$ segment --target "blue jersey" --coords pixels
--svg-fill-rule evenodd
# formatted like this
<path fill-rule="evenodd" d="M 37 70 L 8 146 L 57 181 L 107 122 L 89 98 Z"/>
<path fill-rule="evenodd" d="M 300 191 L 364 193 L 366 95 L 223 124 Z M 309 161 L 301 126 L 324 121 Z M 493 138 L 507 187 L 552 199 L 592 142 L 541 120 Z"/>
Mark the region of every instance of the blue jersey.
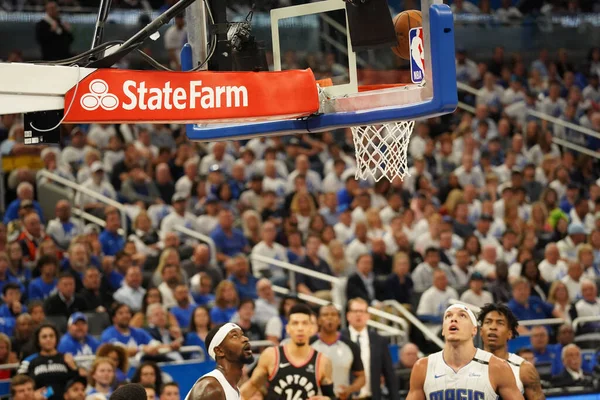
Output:
<path fill-rule="evenodd" d="M 0 317 L 5 318 L 15 318 L 19 316 L 14 314 L 13 314 L 12 310 L 9 308 L 7 304 L 3 304 L 0 308 Z M 27 307 L 23 305 L 20 307 L 22 308 L 21 313 L 27 313 L 28 311 Z"/>
<path fill-rule="evenodd" d="M 101 343 L 119 343 L 123 344 L 128 347 L 138 347 L 142 345 L 146 345 L 150 343 L 153 339 L 147 332 L 141 329 L 129 327 L 129 334 L 125 335 L 120 332 L 113 326 L 111 326 L 103 331 L 101 338 Z"/>
<path fill-rule="evenodd" d="M 205 357 L 208 354 L 206 348 L 205 342 L 199 337 L 197 333 L 193 332 L 190 332 L 186 334 L 184 344 L 185 342 L 185 346 L 197 346 L 201 347 L 204 352 Z M 190 358 L 199 358 L 200 354 L 194 352 L 194 353 L 190 354 Z"/>
<path fill-rule="evenodd" d="M 57 350 L 62 353 L 68 353 L 74 356 L 90 355 L 94 355 L 96 351 L 99 346 L 99 342 L 95 338 L 90 335 L 86 335 L 82 343 L 81 342 L 72 337 L 68 332 L 60 339 Z"/>
<path fill-rule="evenodd" d="M 169 310 L 171 314 L 173 314 L 178 322 L 179 326 L 183 329 L 189 328 L 191 317 L 192 319 L 192 314 L 194 310 L 197 306 L 196 304 L 189 304 L 187 308 L 184 309 L 178 306 L 173 307 Z"/>
<path fill-rule="evenodd" d="M 213 324 L 226 323 L 230 321 L 233 316 L 237 311 L 237 307 L 223 308 L 216 306 L 211 309 L 210 314 L 211 320 Z"/>
<path fill-rule="evenodd" d="M 10 337 L 12 337 L 14 333 L 14 329 L 16 324 L 16 319 L 12 317 L 3 317 L 1 318 L 0 319 L 0 332 L 5 334 Z"/>
<path fill-rule="evenodd" d="M 28 292 L 28 297 L 29 301 L 36 300 L 44 300 L 49 297 L 54 290 L 57 284 L 57 279 L 55 279 L 50 283 L 48 284 L 42 281 L 41 277 L 37 278 L 30 282 Z"/>

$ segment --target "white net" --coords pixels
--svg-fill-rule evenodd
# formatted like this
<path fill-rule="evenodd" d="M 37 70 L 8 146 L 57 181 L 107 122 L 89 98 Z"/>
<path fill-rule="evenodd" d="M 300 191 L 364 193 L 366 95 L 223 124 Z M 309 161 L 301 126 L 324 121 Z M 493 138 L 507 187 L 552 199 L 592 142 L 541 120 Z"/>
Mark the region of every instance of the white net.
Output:
<path fill-rule="evenodd" d="M 372 178 L 376 181 L 386 178 L 391 181 L 398 177 L 402 179 L 408 174 L 407 159 L 407 152 L 410 139 L 414 127 L 415 121 L 400 121 L 380 125 L 352 127 L 353 138 L 357 165 L 356 174 L 356 179 L 365 179 Z"/>

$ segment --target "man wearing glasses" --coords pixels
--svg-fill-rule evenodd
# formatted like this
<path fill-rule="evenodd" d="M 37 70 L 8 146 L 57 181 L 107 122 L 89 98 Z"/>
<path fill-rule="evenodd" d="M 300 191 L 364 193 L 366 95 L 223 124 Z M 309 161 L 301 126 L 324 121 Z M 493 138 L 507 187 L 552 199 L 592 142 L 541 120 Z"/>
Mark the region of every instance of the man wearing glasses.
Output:
<path fill-rule="evenodd" d="M 398 384 L 394 371 L 387 340 L 375 332 L 367 330 L 367 323 L 370 318 L 367 302 L 361 298 L 353 298 L 348 303 L 348 310 L 346 316 L 349 324 L 349 328 L 342 331 L 342 334 L 358 345 L 360 349 L 361 358 L 364 368 L 366 383 L 355 398 L 356 400 L 377 399 L 382 398 L 381 387 L 381 378 L 383 375 L 389 394 L 389 399 L 394 400 L 400 400 L 399 393 Z"/>

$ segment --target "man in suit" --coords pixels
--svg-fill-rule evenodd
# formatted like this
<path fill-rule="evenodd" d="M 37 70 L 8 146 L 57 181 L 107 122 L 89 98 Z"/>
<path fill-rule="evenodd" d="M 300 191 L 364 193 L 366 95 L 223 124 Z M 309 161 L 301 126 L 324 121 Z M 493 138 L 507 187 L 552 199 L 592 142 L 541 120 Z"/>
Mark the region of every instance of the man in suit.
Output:
<path fill-rule="evenodd" d="M 354 398 L 358 400 L 375 399 L 382 399 L 381 384 L 381 378 L 383 375 L 389 394 L 389 399 L 394 400 L 399 400 L 398 385 L 393 366 L 387 340 L 376 333 L 367 329 L 367 322 L 370 317 L 368 311 L 368 304 L 363 298 L 352 298 L 348 303 L 347 318 L 349 325 L 348 329 L 342 330 L 342 334 L 358 345 L 360 349 L 361 359 L 363 363 L 365 373 L 366 383 Z"/>
<path fill-rule="evenodd" d="M 358 256 L 356 266 L 357 272 L 349 276 L 346 288 L 346 299 L 360 298 L 364 299 L 368 304 L 372 305 L 376 298 L 375 277 L 373 273 L 373 259 L 371 255 L 367 253 L 365 253 Z"/>
<path fill-rule="evenodd" d="M 84 298 L 79 294 L 75 293 L 75 278 L 68 272 L 63 272 L 59 277 L 57 285 L 57 293 L 47 298 L 44 304 L 44 308 L 46 315 L 53 316 L 68 316 L 76 312 L 84 312 L 88 310 L 88 305 Z"/>
<path fill-rule="evenodd" d="M 563 348 L 561 356 L 563 362 L 564 368 L 560 373 L 552 378 L 553 385 L 557 387 L 584 386 L 590 386 L 593 382 L 591 375 L 583 371 L 582 366 L 582 359 L 581 352 L 578 346 L 574 344 L 568 344 Z"/>

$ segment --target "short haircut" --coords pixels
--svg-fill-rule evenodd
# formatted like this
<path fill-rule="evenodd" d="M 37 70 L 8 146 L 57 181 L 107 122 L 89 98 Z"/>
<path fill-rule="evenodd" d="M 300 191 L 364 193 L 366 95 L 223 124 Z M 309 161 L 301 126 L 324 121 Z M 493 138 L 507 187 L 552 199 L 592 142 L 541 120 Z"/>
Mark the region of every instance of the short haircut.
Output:
<path fill-rule="evenodd" d="M 18 374 L 11 379 L 10 386 L 10 390 L 11 398 L 14 397 L 15 393 L 15 387 L 18 386 L 24 385 L 30 383 L 35 390 L 35 383 L 33 379 L 27 375 L 23 374 Z"/>
<path fill-rule="evenodd" d="M 178 389 L 179 389 L 179 385 L 175 382 L 170 382 L 163 384 L 161 388 L 160 389 L 160 394 L 161 394 L 167 389 L 165 388 L 171 387 L 175 387 Z"/>
<path fill-rule="evenodd" d="M 255 304 L 253 299 L 249 298 L 245 298 L 241 299 L 238 305 L 238 310 L 240 310 L 241 309 L 243 305 L 248 304 L 252 304 L 253 309 L 255 309 Z"/>
<path fill-rule="evenodd" d="M 65 272 L 60 273 L 59 278 L 58 276 L 58 281 L 65 279 L 73 279 L 75 282 L 75 277 L 70 273 L 65 271 Z"/>
<path fill-rule="evenodd" d="M 478 316 L 478 321 L 480 326 L 482 326 L 487 314 L 494 311 L 502 315 L 506 318 L 509 328 L 512 334 L 512 339 L 517 338 L 519 335 L 517 328 L 519 324 L 517 319 L 513 313 L 506 305 L 498 303 L 488 303 L 482 307 Z"/>
<path fill-rule="evenodd" d="M 19 284 L 14 282 L 9 282 L 11 283 L 8 283 L 3 287 L 2 292 L 3 295 L 6 296 L 8 290 L 17 290 L 20 292 L 21 289 Z"/>
<path fill-rule="evenodd" d="M 300 303 L 293 305 L 289 313 L 290 317 L 293 314 L 305 314 L 309 316 L 309 317 L 314 314 L 308 305 L 301 303 Z"/>
<path fill-rule="evenodd" d="M 110 397 L 110 400 L 146 400 L 147 398 L 146 392 L 144 386 L 138 383 L 130 383 L 119 387 L 113 393 Z"/>
<path fill-rule="evenodd" d="M 131 313 L 131 308 L 126 304 L 117 302 L 113 304 L 110 310 L 110 315 L 111 321 L 115 316 L 116 314 L 121 308 L 126 307 Z"/>
<path fill-rule="evenodd" d="M 368 303 L 365 299 L 358 297 L 357 297 L 348 301 L 347 306 L 347 310 L 349 311 L 353 303 L 360 303 L 365 305 L 368 309 Z"/>
<path fill-rule="evenodd" d="M 434 253 L 438 254 L 439 252 L 439 250 L 435 247 L 427 247 L 425 251 L 425 257 L 427 257 L 430 253 Z"/>
<path fill-rule="evenodd" d="M 580 348 L 575 344 L 571 343 L 566 345 L 562 348 L 561 355 L 561 360 L 564 360 L 566 352 L 570 349 L 574 348 L 580 351 Z"/>
<path fill-rule="evenodd" d="M 523 348 L 519 348 L 521 349 L 517 350 L 515 354 L 521 356 L 526 353 L 533 353 L 533 350 L 529 348 L 525 347 Z"/>
<path fill-rule="evenodd" d="M 331 303 L 325 304 L 319 307 L 319 310 L 318 314 L 319 316 L 321 312 L 324 308 L 329 307 L 333 307 L 336 311 L 338 313 L 338 317 L 340 314 L 338 309 L 333 303 L 329 302 Z"/>
<path fill-rule="evenodd" d="M 40 257 L 36 265 L 37 270 L 41 270 L 44 265 L 51 264 L 55 265 L 58 269 L 58 261 L 55 256 L 45 255 Z"/>

